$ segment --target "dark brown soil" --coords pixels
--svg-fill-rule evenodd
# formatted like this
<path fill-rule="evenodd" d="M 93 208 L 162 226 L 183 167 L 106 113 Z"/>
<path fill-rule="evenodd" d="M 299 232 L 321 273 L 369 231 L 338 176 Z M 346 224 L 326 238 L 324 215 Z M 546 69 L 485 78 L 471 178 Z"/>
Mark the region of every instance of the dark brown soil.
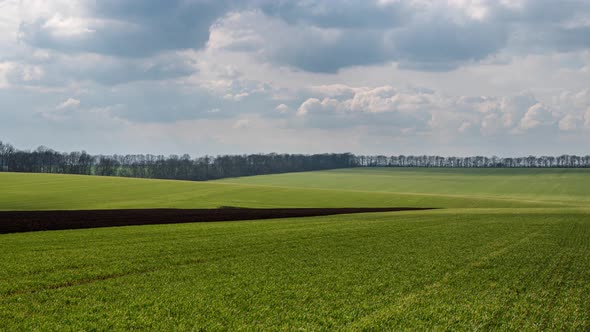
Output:
<path fill-rule="evenodd" d="M 0 234 L 7 233 L 88 228 L 139 225 L 202 222 L 247 220 L 320 216 L 356 213 L 419 210 L 426 210 L 422 208 L 294 208 L 260 209 L 234 208 L 227 207 L 216 209 L 146 209 L 124 210 L 88 210 L 36 211 L 0 211 Z"/>

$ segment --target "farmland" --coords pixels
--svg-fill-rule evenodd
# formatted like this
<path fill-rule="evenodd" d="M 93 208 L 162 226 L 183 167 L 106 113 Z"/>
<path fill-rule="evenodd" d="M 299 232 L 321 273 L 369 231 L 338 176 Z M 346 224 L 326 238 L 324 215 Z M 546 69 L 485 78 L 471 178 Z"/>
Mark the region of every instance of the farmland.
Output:
<path fill-rule="evenodd" d="M 0 235 L 0 325 L 8 330 L 112 330 L 327 329 L 421 329 L 588 330 L 590 324 L 590 171 L 571 169 L 348 169 L 239 178 L 204 183 L 58 175 L 0 173 L 0 210 L 106 209 L 254 207 L 438 207 L 434 210 L 391 212 L 233 222 L 174 224 L 25 233 Z"/>
<path fill-rule="evenodd" d="M 230 179 L 208 182 L 173 181 L 65 175 L 10 173 L 0 173 L 0 210 L 19 210 L 147 208 L 216 208 L 220 206 L 253 207 L 375 207 L 409 206 L 418 207 L 475 207 L 568 207 L 583 206 L 590 201 L 589 170 L 548 169 L 544 170 L 514 169 L 491 170 L 483 169 L 353 169 L 317 172 L 294 173 Z"/>

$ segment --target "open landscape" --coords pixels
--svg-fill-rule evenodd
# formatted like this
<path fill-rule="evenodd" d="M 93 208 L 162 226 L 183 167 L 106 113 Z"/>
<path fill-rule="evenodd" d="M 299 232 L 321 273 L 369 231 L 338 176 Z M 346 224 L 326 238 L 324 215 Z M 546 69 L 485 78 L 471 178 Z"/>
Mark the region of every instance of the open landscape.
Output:
<path fill-rule="evenodd" d="M 590 331 L 590 0 L 0 0 L 0 331 Z"/>
<path fill-rule="evenodd" d="M 463 169 L 371 168 L 280 174 L 202 182 L 190 182 L 63 175 L 0 173 L 0 209 L 4 211 L 25 210 L 61 210 L 241 207 L 253 208 L 332 207 L 422 207 L 434 210 L 385 212 L 297 218 L 135 226 L 21 233 L 0 235 L 0 320 L 6 330 L 127 330 L 306 329 L 310 330 L 419 329 L 587 330 L 590 326 L 590 175 L 587 169 Z"/>

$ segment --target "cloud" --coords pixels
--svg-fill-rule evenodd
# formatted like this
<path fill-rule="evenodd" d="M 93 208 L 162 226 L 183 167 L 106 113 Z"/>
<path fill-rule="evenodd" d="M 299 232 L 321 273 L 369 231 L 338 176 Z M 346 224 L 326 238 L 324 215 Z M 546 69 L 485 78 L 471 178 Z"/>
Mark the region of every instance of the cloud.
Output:
<path fill-rule="evenodd" d="M 57 130 L 61 130 L 74 131 L 83 134 L 85 130 L 89 130 L 100 133 L 101 129 L 105 133 L 128 126 L 130 122 L 116 115 L 124 108 L 124 105 L 110 105 L 102 107 L 91 107 L 83 108 L 73 100 L 70 105 L 57 109 L 44 111 L 40 113 L 41 118 L 50 122 L 52 127 Z"/>
<path fill-rule="evenodd" d="M 435 134 L 447 137 L 465 135 L 486 137 L 520 135 L 543 129 L 545 133 L 551 133 L 553 129 L 558 127 L 563 130 L 575 130 L 579 128 L 573 125 L 585 115 L 576 115 L 562 111 L 567 104 L 556 104 L 550 107 L 545 105 L 529 92 L 509 97 L 487 96 L 474 97 L 464 96 L 458 97 L 448 96 L 440 92 L 419 88 L 395 88 L 391 86 L 369 87 L 352 87 L 337 85 L 335 86 L 322 86 L 311 89 L 316 95 L 303 101 L 298 108 L 297 116 L 303 120 L 306 126 L 324 128 L 369 126 L 378 130 L 389 130 L 393 133 L 411 130 L 415 134 Z M 580 97 L 579 92 L 572 95 Z"/>
<path fill-rule="evenodd" d="M 94 120 L 101 123 L 105 133 L 95 133 L 98 141 L 119 128 L 135 128 L 137 137 L 144 137 L 138 128 L 169 128 L 162 132 L 173 136 L 175 128 L 184 128 L 186 137 L 197 137 L 200 144 L 260 143 L 252 138 L 263 136 L 255 130 L 267 130 L 275 134 L 313 133 L 315 148 L 336 146 L 331 134 L 366 151 L 382 151 L 414 147 L 420 151 L 473 147 L 499 151 L 546 146 L 553 151 L 587 147 L 590 124 L 590 32 L 590 2 L 575 0 L 528 0 L 500 1 L 352 0 L 334 1 L 218 0 L 129 1 L 5 0 L 0 3 L 0 125 L 7 141 L 13 136 L 29 142 L 34 138 L 43 141 L 61 128 L 63 148 L 68 149 L 80 126 L 88 128 Z M 35 134 L 28 139 L 10 127 L 18 127 Z M 294 146 L 305 148 L 306 137 L 296 138 Z M 175 145 L 172 138 L 160 137 L 170 147 Z M 230 132 L 236 137 L 223 141 Z M 208 136 L 193 133 L 202 129 Z M 176 145 L 193 148 L 181 141 Z M 571 144 L 559 141 L 566 136 Z M 270 148 L 275 142 L 264 142 Z"/>
<path fill-rule="evenodd" d="M 84 38 L 84 35 L 95 33 L 97 31 L 89 27 L 91 25 L 97 25 L 97 22 L 94 22 L 77 17 L 64 17 L 58 13 L 56 13 L 44 22 L 40 28 L 46 31 L 57 38 L 73 38 L 77 37 Z"/>
<path fill-rule="evenodd" d="M 395 130 L 401 130 L 405 128 L 415 128 L 424 129 L 431 116 L 431 109 L 435 104 L 439 109 L 444 103 L 438 95 L 422 92 L 418 90 L 401 90 L 388 86 L 374 87 L 376 88 L 362 87 L 358 88 L 338 86 L 332 88 L 325 86 L 318 89 L 332 96 L 326 97 L 314 97 L 306 99 L 299 107 L 296 115 L 305 120 L 306 125 L 317 127 L 349 127 L 362 126 L 385 127 Z M 342 91 L 341 95 L 337 95 L 336 91 Z"/>
<path fill-rule="evenodd" d="M 62 102 L 61 102 L 52 109 L 45 109 L 38 113 L 45 119 L 53 121 L 58 122 L 64 121 L 72 118 L 80 107 L 80 100 L 73 98 L 69 98 Z"/>
<path fill-rule="evenodd" d="M 483 59 L 501 49 L 507 41 L 507 36 L 502 26 L 470 20 L 458 23 L 447 21 L 442 18 L 432 18 L 426 22 L 418 21 L 402 26 L 383 27 L 379 29 L 364 27 L 352 27 L 295 24 L 273 17 L 257 11 L 233 13 L 223 18 L 212 30 L 211 46 L 241 52 L 251 52 L 259 55 L 268 61 L 290 66 L 311 72 L 334 73 L 344 67 L 380 64 L 394 61 L 399 62 L 402 68 L 417 70 L 451 70 L 465 63 Z M 280 36 L 291 36 L 286 39 Z"/>
<path fill-rule="evenodd" d="M 562 91 L 559 95 L 555 96 L 551 102 L 551 107 L 555 110 L 554 115 L 555 117 L 559 118 L 558 126 L 560 130 L 568 132 L 575 132 L 590 128 L 590 89 L 585 89 L 578 91 Z"/>
<path fill-rule="evenodd" d="M 63 86 L 76 81 L 86 81 L 106 85 L 117 85 L 136 81 L 157 80 L 162 81 L 191 75 L 198 71 L 192 60 L 182 53 L 167 53 L 144 59 L 128 59 L 96 54 L 64 54 L 51 51 L 45 53 L 41 56 L 31 56 L 23 58 L 27 62 L 14 63 L 7 69 L 7 80 L 13 85 L 38 86 L 47 86 L 52 87 Z"/>
<path fill-rule="evenodd" d="M 290 111 L 289 107 L 285 104 L 280 104 L 274 109 L 278 112 L 282 114 L 288 113 Z"/>
<path fill-rule="evenodd" d="M 311 112 L 314 112 L 322 108 L 323 108 L 322 101 L 316 98 L 309 98 L 301 104 L 297 111 L 297 115 L 300 116 L 305 116 Z"/>
<path fill-rule="evenodd" d="M 68 98 L 67 100 L 63 102 L 56 106 L 56 110 L 62 110 L 67 109 L 76 108 L 80 106 L 80 100 L 72 98 Z"/>
<path fill-rule="evenodd" d="M 14 46 L 20 21 L 18 5 L 18 0 L 4 0 L 0 2 L 0 60 L 3 55 L 10 54 L 11 50 Z"/>
<path fill-rule="evenodd" d="M 498 52 L 507 44 L 508 34 L 505 27 L 495 22 L 485 22 L 467 19 L 462 22 L 456 22 L 443 18 L 434 18 L 427 22 L 419 21 L 395 31 L 391 36 L 392 54 L 392 60 L 398 61 L 401 68 L 414 70 L 439 71 L 452 70 L 464 64 L 484 59 Z"/>
<path fill-rule="evenodd" d="M 4 68 L 4 74 L 6 85 L 11 84 L 16 85 L 20 84 L 27 85 L 32 84 L 36 84 L 40 81 L 45 77 L 45 71 L 43 67 L 35 64 L 26 64 L 13 62 L 7 64 Z"/>
<path fill-rule="evenodd" d="M 386 50 L 382 46 L 383 35 L 378 31 L 343 30 L 300 25 L 293 26 L 277 18 L 269 17 L 258 11 L 232 13 L 225 17 L 216 25 L 212 29 L 210 46 L 214 48 L 240 52 L 249 52 L 257 54 L 265 60 L 281 65 L 285 64 L 308 71 L 332 73 L 343 67 L 357 65 L 371 64 L 384 62 L 387 58 Z M 282 36 L 289 36 L 288 40 Z"/>
<path fill-rule="evenodd" d="M 520 122 L 519 128 L 526 130 L 538 128 L 538 127 L 550 124 L 554 121 L 551 113 L 542 103 L 537 103 L 528 109 L 524 116 Z"/>
<path fill-rule="evenodd" d="M 571 131 L 576 130 L 581 119 L 576 117 L 576 116 L 569 114 L 567 114 L 559 121 L 558 126 L 560 130 L 565 131 Z"/>
<path fill-rule="evenodd" d="M 413 1 L 355 0 L 337 1 L 313 0 L 297 2 L 261 0 L 238 1 L 232 0 L 115 1 L 111 0 L 74 2 L 25 0 L 23 6 L 31 8 L 20 24 L 19 40 L 32 47 L 48 49 L 70 54 L 97 54 L 111 57 L 134 58 L 150 58 L 160 54 L 186 50 L 199 50 L 208 46 L 241 52 L 248 52 L 262 60 L 311 72 L 332 73 L 347 67 L 377 65 L 393 62 L 403 69 L 418 71 L 449 71 L 488 59 L 502 52 L 567 52 L 590 48 L 590 24 L 582 19 L 590 13 L 590 5 L 580 1 L 566 0 L 557 4 L 553 1 Z"/>
<path fill-rule="evenodd" d="M 216 38 L 216 45 L 221 39 L 224 47 L 237 51 L 245 51 L 263 55 L 266 60 L 312 72 L 334 73 L 343 68 L 362 65 L 373 65 L 396 61 L 402 69 L 425 71 L 447 71 L 488 59 L 502 52 L 516 54 L 524 52 L 566 52 L 589 48 L 588 31 L 590 25 L 572 25 L 578 18 L 590 14 L 590 6 L 579 2 L 566 0 L 562 6 L 550 1 L 523 1 L 517 2 L 497 1 L 451 1 L 447 2 L 409 1 L 350 1 L 338 2 L 320 1 L 264 3 L 261 11 L 235 12 L 223 18 L 211 29 Z M 291 38 L 279 38 L 287 35 Z"/>
<path fill-rule="evenodd" d="M 0 62 L 0 89 L 8 87 L 9 83 L 8 80 L 9 82 L 8 76 L 11 70 L 12 70 L 13 64 L 6 62 Z"/>
<path fill-rule="evenodd" d="M 205 45 L 209 37 L 209 28 L 217 19 L 231 8 L 231 1 L 213 0 L 185 1 L 181 0 L 163 1 L 153 1 L 133 0 L 123 1 L 106 0 L 102 1 L 81 1 L 76 11 L 69 6 L 61 6 L 55 2 L 49 2 L 55 6 L 50 10 L 22 22 L 19 34 L 21 40 L 32 46 L 69 52 L 90 53 L 129 57 L 144 57 L 154 55 L 169 50 L 198 49 Z M 22 6 L 27 7 L 26 1 Z"/>
<path fill-rule="evenodd" d="M 376 28 L 374 29 L 386 28 L 402 24 L 407 16 L 409 9 L 403 1 L 346 0 L 340 1 L 336 4 L 329 1 L 312 0 L 308 1 L 263 1 L 260 6 L 265 15 L 278 17 L 290 24 L 301 24 L 312 25 L 327 28 Z"/>

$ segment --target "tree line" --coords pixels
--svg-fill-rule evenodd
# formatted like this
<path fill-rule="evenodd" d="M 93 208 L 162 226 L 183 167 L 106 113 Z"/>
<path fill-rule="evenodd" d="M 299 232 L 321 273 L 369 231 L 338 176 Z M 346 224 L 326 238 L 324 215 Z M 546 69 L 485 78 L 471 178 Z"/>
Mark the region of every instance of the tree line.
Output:
<path fill-rule="evenodd" d="M 494 156 L 490 157 L 483 156 L 461 157 L 452 157 L 430 156 L 425 155 L 419 156 L 406 155 L 392 156 L 355 156 L 356 166 L 359 167 L 430 167 L 453 168 L 586 168 L 590 167 L 590 155 L 584 156 L 569 155 L 553 156 L 546 156 L 510 157 L 502 158 Z"/>
<path fill-rule="evenodd" d="M 590 167 L 590 156 L 577 156 L 573 155 L 508 158 L 478 156 L 468 157 L 414 156 L 410 155 L 388 156 L 381 155 L 377 156 L 354 155 L 350 153 L 333 153 L 306 155 L 302 154 L 260 154 L 207 156 L 192 158 L 186 154 L 181 156 L 173 155 L 168 156 L 144 154 L 122 155 L 90 155 L 84 151 L 65 153 L 56 151 L 42 146 L 34 150 L 18 150 L 11 145 L 0 142 L 0 172 L 23 172 L 77 174 L 166 179 L 193 180 L 200 181 L 232 177 L 357 167 L 436 167 L 459 168 L 553 168 L 560 167 L 581 168 Z"/>
<path fill-rule="evenodd" d="M 40 147 L 32 151 L 15 149 L 12 145 L 0 142 L 0 171 L 9 172 L 24 172 L 74 174 L 147 178 L 190 180 L 198 181 L 234 177 L 280 173 L 331 169 L 355 167 L 355 156 L 349 153 L 332 153 L 307 155 L 299 154 L 260 154 L 207 156 L 192 158 L 187 154 L 181 156 L 175 155 L 168 156 L 144 154 L 122 155 L 90 155 L 84 151 L 78 152 L 63 153 L 44 147 Z"/>

